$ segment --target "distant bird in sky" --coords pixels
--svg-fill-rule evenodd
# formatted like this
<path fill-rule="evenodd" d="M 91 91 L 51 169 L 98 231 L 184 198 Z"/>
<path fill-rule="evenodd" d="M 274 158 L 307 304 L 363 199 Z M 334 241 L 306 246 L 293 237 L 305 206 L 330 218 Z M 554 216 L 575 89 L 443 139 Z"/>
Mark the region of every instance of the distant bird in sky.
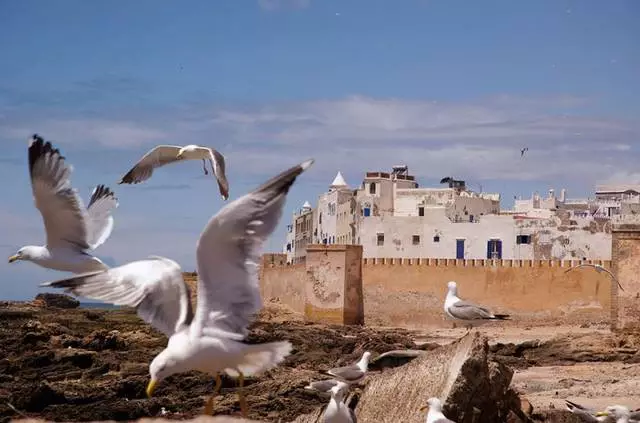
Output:
<path fill-rule="evenodd" d="M 229 196 L 229 187 L 225 172 L 225 161 L 224 156 L 215 149 L 196 145 L 188 145 L 183 147 L 170 145 L 158 145 L 144 155 L 120 180 L 119 184 L 136 184 L 145 181 L 151 177 L 155 169 L 171 163 L 174 163 L 185 160 L 193 160 L 202 159 L 204 174 L 208 176 L 208 171 L 206 167 L 206 160 L 209 160 L 213 173 L 217 180 L 220 192 L 224 200 L 227 200 Z"/>
<path fill-rule="evenodd" d="M 525 147 L 521 149 L 521 157 L 523 157 L 525 153 L 526 152 L 528 151 L 528 147 Z"/>
<path fill-rule="evenodd" d="M 101 185 L 95 187 L 86 208 L 71 183 L 72 167 L 52 144 L 36 134 L 30 140 L 28 151 L 28 164 L 35 206 L 40 212 L 43 219 L 46 238 L 46 246 L 24 246 L 8 259 L 10 264 L 19 260 L 31 261 L 43 267 L 63 271 L 78 273 L 108 269 L 108 266 L 90 252 L 106 241 L 111 234 L 114 224 L 112 213 L 118 205 L 118 201 L 114 194 L 108 187 Z"/>
<path fill-rule="evenodd" d="M 584 263 L 580 263 L 580 264 L 571 267 L 564 272 L 567 273 L 572 270 L 576 268 L 583 267 L 590 267 L 594 268 L 600 273 L 604 272 L 608 274 L 618 285 L 621 290 L 624 291 L 624 290 L 621 285 L 617 278 L 614 276 L 612 272 L 607 269 L 603 266 L 599 264 Z"/>

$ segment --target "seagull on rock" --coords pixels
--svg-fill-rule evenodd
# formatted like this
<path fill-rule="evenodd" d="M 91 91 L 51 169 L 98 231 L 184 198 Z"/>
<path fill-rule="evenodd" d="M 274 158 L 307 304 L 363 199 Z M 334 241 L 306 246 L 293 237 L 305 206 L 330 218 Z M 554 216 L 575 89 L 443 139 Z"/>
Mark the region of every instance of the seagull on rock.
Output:
<path fill-rule="evenodd" d="M 460 299 L 457 295 L 457 285 L 455 281 L 448 281 L 448 290 L 444 304 L 444 310 L 447 316 L 455 321 L 463 322 L 469 331 L 473 327 L 492 321 L 499 320 L 508 320 L 510 316 L 506 314 L 493 314 L 489 309 Z"/>
<path fill-rule="evenodd" d="M 198 241 L 196 250 L 197 268 L 197 305 L 194 313 L 191 305 L 189 289 L 184 280 L 180 266 L 169 258 L 155 257 L 133 262 L 104 271 L 88 273 L 41 285 L 59 288 L 76 295 L 120 305 L 135 307 L 139 316 L 168 337 L 167 347 L 154 358 L 149 366 L 150 380 L 146 392 L 150 397 L 160 381 L 173 374 L 196 370 L 214 375 L 216 383 L 214 392 L 205 405 L 205 415 L 213 412 L 213 399 L 221 387 L 221 371 L 238 378 L 241 412 L 246 418 L 247 408 L 243 392 L 244 377 L 257 375 L 276 366 L 290 354 L 292 346 L 288 341 L 253 344 L 242 342 L 248 334 L 248 326 L 262 306 L 257 273 L 262 246 L 278 225 L 287 193 L 299 175 L 312 165 L 313 160 L 308 160 L 279 174 L 252 192 L 226 205 L 207 223 Z"/>
<path fill-rule="evenodd" d="M 359 383 L 364 379 L 366 375 L 371 354 L 369 351 L 365 351 L 359 361 L 351 365 L 331 369 L 325 372 L 338 380 L 346 383 L 350 385 Z"/>
<path fill-rule="evenodd" d="M 168 164 L 188 160 L 202 160 L 204 173 L 206 176 L 209 173 L 206 166 L 206 160 L 209 160 L 213 173 L 217 180 L 220 192 L 224 200 L 229 199 L 229 185 L 226 177 L 224 156 L 215 149 L 196 145 L 188 145 L 183 147 L 170 145 L 158 145 L 146 153 L 120 180 L 119 184 L 137 184 L 147 180 L 152 176 L 154 169 L 161 167 Z"/>
<path fill-rule="evenodd" d="M 72 167 L 52 144 L 35 133 L 30 140 L 28 148 L 28 164 L 35 206 L 40 212 L 43 219 L 46 235 L 46 246 L 24 246 L 8 259 L 9 264 L 20 260 L 30 261 L 46 268 L 77 273 L 108 269 L 108 266 L 90 252 L 105 242 L 111 234 L 113 227 L 112 213 L 118 205 L 118 201 L 113 192 L 104 185 L 95 186 L 86 209 L 76 189 L 72 188 L 70 179 Z"/>

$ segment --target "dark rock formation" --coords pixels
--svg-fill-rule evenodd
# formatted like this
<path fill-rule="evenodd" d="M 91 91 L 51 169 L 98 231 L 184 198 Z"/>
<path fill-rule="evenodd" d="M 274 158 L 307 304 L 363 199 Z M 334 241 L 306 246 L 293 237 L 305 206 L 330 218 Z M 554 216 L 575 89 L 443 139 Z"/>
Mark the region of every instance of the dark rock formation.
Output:
<path fill-rule="evenodd" d="M 73 309 L 79 307 L 80 303 L 78 300 L 70 296 L 64 294 L 50 293 L 41 293 L 36 296 L 34 303 L 44 307 L 51 307 L 67 309 Z"/>

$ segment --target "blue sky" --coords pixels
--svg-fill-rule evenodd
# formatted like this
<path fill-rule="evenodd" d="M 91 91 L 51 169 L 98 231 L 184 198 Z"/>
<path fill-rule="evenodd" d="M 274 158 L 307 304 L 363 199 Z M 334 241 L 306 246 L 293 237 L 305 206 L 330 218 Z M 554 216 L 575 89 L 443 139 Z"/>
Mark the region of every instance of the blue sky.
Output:
<path fill-rule="evenodd" d="M 225 154 L 233 200 L 285 168 L 311 156 L 317 161 L 291 191 L 279 232 L 270 239 L 266 249 L 279 249 L 290 212 L 307 200 L 314 202 L 340 169 L 351 186 L 358 185 L 364 172 L 406 163 L 423 185 L 433 185 L 446 175 L 468 180 L 472 188 L 502 192 L 504 205 L 511 206 L 513 197 L 565 186 L 570 197 L 588 197 L 597 182 L 640 182 L 640 100 L 639 2 L 582 0 L 494 1 L 426 0 L 200 0 L 188 1 L 148 0 L 93 2 L 78 0 L 0 0 L 0 176 L 3 181 L 0 208 L 0 252 L 7 257 L 23 245 L 43 243 L 42 221 L 32 202 L 26 163 L 27 138 L 34 132 L 54 141 L 74 167 L 73 182 L 85 200 L 96 183 L 111 184 L 120 199 L 113 236 L 95 252 L 116 264 L 156 254 L 174 258 L 187 270 L 195 269 L 194 244 L 207 219 L 223 205 L 214 182 L 204 176 L 198 163 L 175 165 L 158 171 L 150 181 L 140 186 L 117 186 L 116 181 L 145 152 L 157 143 L 210 145 Z M 61 272 L 43 270 L 30 263 L 6 264 L 0 264 L 0 298 L 30 298 L 39 292 L 38 283 L 63 276 Z M 525 159 L 519 159 L 522 146 L 530 147 Z"/>

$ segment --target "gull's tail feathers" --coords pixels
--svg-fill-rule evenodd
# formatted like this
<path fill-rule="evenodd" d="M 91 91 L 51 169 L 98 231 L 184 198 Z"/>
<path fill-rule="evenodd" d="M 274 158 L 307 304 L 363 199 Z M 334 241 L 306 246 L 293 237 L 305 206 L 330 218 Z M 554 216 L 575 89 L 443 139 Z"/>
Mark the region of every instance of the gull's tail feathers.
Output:
<path fill-rule="evenodd" d="M 242 363 L 237 366 L 237 369 L 242 372 L 244 376 L 255 376 L 260 374 L 275 367 L 285 359 L 291 353 L 292 345 L 289 341 L 274 342 L 258 344 L 246 345 L 244 359 Z M 239 374 L 233 369 L 226 369 L 226 373 L 236 378 Z"/>

